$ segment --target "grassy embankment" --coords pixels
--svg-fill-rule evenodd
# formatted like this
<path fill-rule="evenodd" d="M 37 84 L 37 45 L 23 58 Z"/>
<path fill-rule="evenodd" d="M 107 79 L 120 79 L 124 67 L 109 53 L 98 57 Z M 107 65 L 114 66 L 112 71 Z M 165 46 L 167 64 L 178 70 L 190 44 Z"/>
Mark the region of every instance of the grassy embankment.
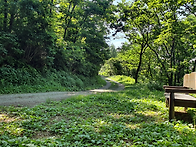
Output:
<path fill-rule="evenodd" d="M 38 105 L 32 108 L 22 107 L 1 107 L 0 135 L 0 146 L 33 146 L 56 146 L 60 147 L 73 146 L 135 146 L 173 146 L 192 147 L 196 146 L 196 132 L 193 124 L 188 124 L 184 122 L 178 121 L 171 123 L 168 122 L 168 110 L 165 106 L 164 91 L 151 90 L 150 86 L 145 84 L 139 84 L 135 85 L 133 79 L 121 76 L 111 77 L 111 78 L 119 81 L 124 84 L 126 89 L 120 92 L 96 94 L 87 96 L 80 96 L 61 101 L 48 101 L 44 104 Z"/>
<path fill-rule="evenodd" d="M 63 71 L 58 71 L 54 70 L 54 69 L 50 71 L 48 70 L 40 72 L 35 69 L 31 67 L 27 68 L 21 68 L 15 69 L 11 67 L 4 67 L 0 68 L 0 94 L 26 93 L 44 92 L 55 91 L 78 91 L 92 89 L 100 87 L 106 84 L 106 82 L 99 76 L 90 77 L 86 77 L 81 75 L 75 75 L 71 73 Z"/>

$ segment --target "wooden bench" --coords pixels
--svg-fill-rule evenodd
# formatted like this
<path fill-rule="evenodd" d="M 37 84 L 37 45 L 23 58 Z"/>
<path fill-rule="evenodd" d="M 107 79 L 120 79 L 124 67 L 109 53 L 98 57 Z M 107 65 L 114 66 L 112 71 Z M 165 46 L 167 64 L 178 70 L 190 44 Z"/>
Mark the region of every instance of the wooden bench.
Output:
<path fill-rule="evenodd" d="M 169 121 L 171 122 L 175 117 L 175 112 L 174 107 L 176 106 L 181 107 L 185 107 L 185 111 L 188 107 L 192 108 L 196 108 L 196 98 L 192 96 L 188 95 L 191 93 L 195 93 L 196 95 L 196 72 L 193 72 L 193 73 L 185 75 L 183 81 L 183 86 L 163 86 L 163 87 L 165 90 L 166 106 L 169 107 Z"/>

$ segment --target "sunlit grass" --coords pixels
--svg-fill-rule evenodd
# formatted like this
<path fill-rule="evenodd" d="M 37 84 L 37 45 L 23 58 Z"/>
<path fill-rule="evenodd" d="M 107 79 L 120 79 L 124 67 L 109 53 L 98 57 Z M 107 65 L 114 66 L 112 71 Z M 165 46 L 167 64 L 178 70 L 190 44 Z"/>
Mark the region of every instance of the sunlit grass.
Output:
<path fill-rule="evenodd" d="M 124 84 L 125 86 L 125 87 L 131 84 L 134 84 L 135 82 L 135 80 L 133 78 L 122 75 L 119 75 L 115 76 L 107 77 L 110 79 Z"/>
<path fill-rule="evenodd" d="M 165 98 L 162 91 L 150 91 L 148 88 L 141 85 L 136 85 L 131 82 L 129 84 L 130 79 L 126 80 L 119 78 L 123 81 L 127 82 L 127 88 L 121 92 L 96 94 L 87 96 L 80 96 L 61 101 L 54 101 L 48 100 L 44 103 L 31 108 L 25 107 L 0 107 L 1 112 L 0 133 L 1 131 L 0 142 L 0 146 L 22 146 L 20 145 L 33 146 L 121 146 L 173 146 L 196 146 L 195 131 L 193 124 L 188 124 L 177 121 L 173 123 L 168 123 L 168 108 L 165 107 Z"/>

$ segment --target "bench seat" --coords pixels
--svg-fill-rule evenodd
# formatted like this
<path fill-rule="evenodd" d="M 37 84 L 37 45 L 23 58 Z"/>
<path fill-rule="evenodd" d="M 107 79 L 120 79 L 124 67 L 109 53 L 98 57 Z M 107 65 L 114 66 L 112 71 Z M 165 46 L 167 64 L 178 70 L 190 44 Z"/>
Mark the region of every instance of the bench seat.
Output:
<path fill-rule="evenodd" d="M 178 93 L 174 93 L 174 106 L 185 107 L 196 108 L 196 98 L 187 94 Z M 169 103 L 170 93 L 165 93 L 166 102 L 166 106 L 169 107 Z"/>
<path fill-rule="evenodd" d="M 196 108 L 196 98 L 187 94 L 192 93 L 196 93 L 196 91 L 195 89 L 191 89 L 187 87 L 177 86 L 165 86 L 163 87 L 165 90 L 166 106 L 169 106 L 169 121 L 171 122 L 175 117 L 175 112 L 174 107 L 176 106 L 180 107 L 184 107 L 186 111 L 186 108 L 190 107 L 192 108 Z"/>
<path fill-rule="evenodd" d="M 185 111 L 187 107 L 196 108 L 196 98 L 188 94 L 192 93 L 196 94 L 196 72 L 192 72 L 191 74 L 185 74 L 183 78 L 183 86 L 168 86 L 166 85 L 162 87 L 165 89 L 166 106 L 170 107 L 169 108 L 169 121 L 173 121 L 171 120 L 174 119 L 175 114 L 174 107 L 177 106 L 181 107 L 185 107 Z"/>

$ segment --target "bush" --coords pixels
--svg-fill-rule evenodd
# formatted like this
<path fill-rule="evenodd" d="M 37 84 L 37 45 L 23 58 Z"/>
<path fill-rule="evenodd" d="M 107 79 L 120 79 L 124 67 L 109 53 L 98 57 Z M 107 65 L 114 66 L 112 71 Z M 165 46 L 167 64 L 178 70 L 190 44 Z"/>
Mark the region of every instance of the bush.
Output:
<path fill-rule="evenodd" d="M 152 81 L 148 83 L 147 82 L 147 86 L 149 90 L 154 90 L 163 91 L 163 84 L 162 84 L 158 82 Z"/>
<path fill-rule="evenodd" d="M 129 67 L 122 63 L 124 62 L 121 61 L 117 58 L 110 58 L 110 59 L 105 62 L 105 63 L 101 68 L 99 72 L 99 74 L 105 76 L 120 75 L 124 75 L 128 76 L 132 75 L 133 77 L 134 73 L 133 74 Z"/>
<path fill-rule="evenodd" d="M 39 73 L 35 69 L 30 67 L 28 68 L 20 68 L 16 69 L 11 67 L 12 66 L 8 66 L 0 68 L 0 76 L 1 80 L 0 85 L 1 87 L 5 86 L 9 86 L 14 85 L 12 86 L 27 85 L 25 84 L 29 85 L 29 84 L 33 85 L 39 83 L 40 83 L 40 79 L 41 77 Z"/>

